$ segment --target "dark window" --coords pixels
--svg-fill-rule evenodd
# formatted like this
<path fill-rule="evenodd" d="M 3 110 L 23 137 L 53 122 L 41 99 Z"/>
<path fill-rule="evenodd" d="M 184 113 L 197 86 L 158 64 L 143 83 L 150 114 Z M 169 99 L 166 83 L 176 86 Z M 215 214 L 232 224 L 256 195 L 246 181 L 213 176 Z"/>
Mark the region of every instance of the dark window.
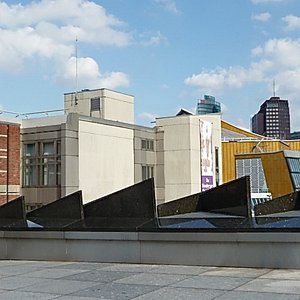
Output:
<path fill-rule="evenodd" d="M 153 151 L 154 149 L 154 140 L 148 139 L 142 139 L 141 142 L 141 149 L 144 150 L 149 150 Z"/>
<path fill-rule="evenodd" d="M 146 165 L 142 166 L 142 180 L 146 180 L 146 179 L 154 177 L 154 167 L 150 165 Z"/>
<path fill-rule="evenodd" d="M 23 165 L 23 185 L 27 187 L 52 186 L 59 186 L 61 183 L 61 144 L 60 140 L 54 140 L 50 141 L 47 141 L 31 143 L 24 144 Z"/>
<path fill-rule="evenodd" d="M 91 111 L 100 111 L 101 108 L 100 97 L 94 97 L 96 98 L 91 98 Z"/>

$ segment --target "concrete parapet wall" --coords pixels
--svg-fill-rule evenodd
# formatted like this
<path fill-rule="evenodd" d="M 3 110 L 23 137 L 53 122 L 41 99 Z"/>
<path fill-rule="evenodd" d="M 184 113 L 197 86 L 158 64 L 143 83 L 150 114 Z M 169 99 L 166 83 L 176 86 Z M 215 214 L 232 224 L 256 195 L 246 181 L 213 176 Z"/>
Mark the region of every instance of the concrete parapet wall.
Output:
<path fill-rule="evenodd" d="M 0 231 L 0 259 L 44 260 L 102 262 L 165 264 L 171 264 L 213 266 L 276 268 L 300 268 L 300 233 L 279 232 L 247 233 L 170 233 L 162 232 L 158 233 L 144 232 L 76 232 L 70 231 L 66 232 L 44 231 Z"/>

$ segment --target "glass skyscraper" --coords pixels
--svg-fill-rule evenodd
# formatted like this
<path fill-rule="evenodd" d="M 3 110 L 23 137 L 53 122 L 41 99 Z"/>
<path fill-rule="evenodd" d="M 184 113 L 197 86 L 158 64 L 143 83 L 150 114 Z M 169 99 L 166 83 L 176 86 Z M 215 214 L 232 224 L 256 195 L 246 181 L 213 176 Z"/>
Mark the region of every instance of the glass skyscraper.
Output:
<path fill-rule="evenodd" d="M 198 100 L 197 107 L 197 114 L 201 115 L 202 114 L 217 113 L 221 112 L 221 107 L 220 103 L 215 100 L 215 97 L 207 95 L 204 95 L 204 99 L 202 99 Z"/>

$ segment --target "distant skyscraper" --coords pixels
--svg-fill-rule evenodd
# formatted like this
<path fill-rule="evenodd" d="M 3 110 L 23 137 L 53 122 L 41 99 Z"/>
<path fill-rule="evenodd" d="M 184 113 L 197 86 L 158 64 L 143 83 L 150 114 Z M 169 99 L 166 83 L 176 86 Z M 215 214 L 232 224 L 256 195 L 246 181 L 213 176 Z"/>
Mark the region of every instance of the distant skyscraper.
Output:
<path fill-rule="evenodd" d="M 198 100 L 197 107 L 197 114 L 202 114 L 215 113 L 221 112 L 221 107 L 219 102 L 215 101 L 215 97 L 207 95 L 204 95 L 204 99 Z"/>
<path fill-rule="evenodd" d="M 267 100 L 260 106 L 260 110 L 252 117 L 251 122 L 253 132 L 259 134 L 269 137 L 281 139 L 290 139 L 290 118 L 288 100 L 282 100 L 278 97 L 274 96 Z"/>

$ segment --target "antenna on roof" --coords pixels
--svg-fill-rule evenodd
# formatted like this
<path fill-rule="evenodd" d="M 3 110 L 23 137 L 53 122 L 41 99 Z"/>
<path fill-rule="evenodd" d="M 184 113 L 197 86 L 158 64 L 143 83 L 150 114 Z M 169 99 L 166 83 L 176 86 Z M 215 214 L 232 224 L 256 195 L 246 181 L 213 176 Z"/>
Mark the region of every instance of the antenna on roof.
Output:
<path fill-rule="evenodd" d="M 275 79 L 273 79 L 273 97 L 275 97 L 275 91 L 276 93 L 275 86 Z"/>
<path fill-rule="evenodd" d="M 76 83 L 75 100 L 75 107 L 78 103 L 78 40 L 76 35 L 75 44 L 75 77 Z"/>

